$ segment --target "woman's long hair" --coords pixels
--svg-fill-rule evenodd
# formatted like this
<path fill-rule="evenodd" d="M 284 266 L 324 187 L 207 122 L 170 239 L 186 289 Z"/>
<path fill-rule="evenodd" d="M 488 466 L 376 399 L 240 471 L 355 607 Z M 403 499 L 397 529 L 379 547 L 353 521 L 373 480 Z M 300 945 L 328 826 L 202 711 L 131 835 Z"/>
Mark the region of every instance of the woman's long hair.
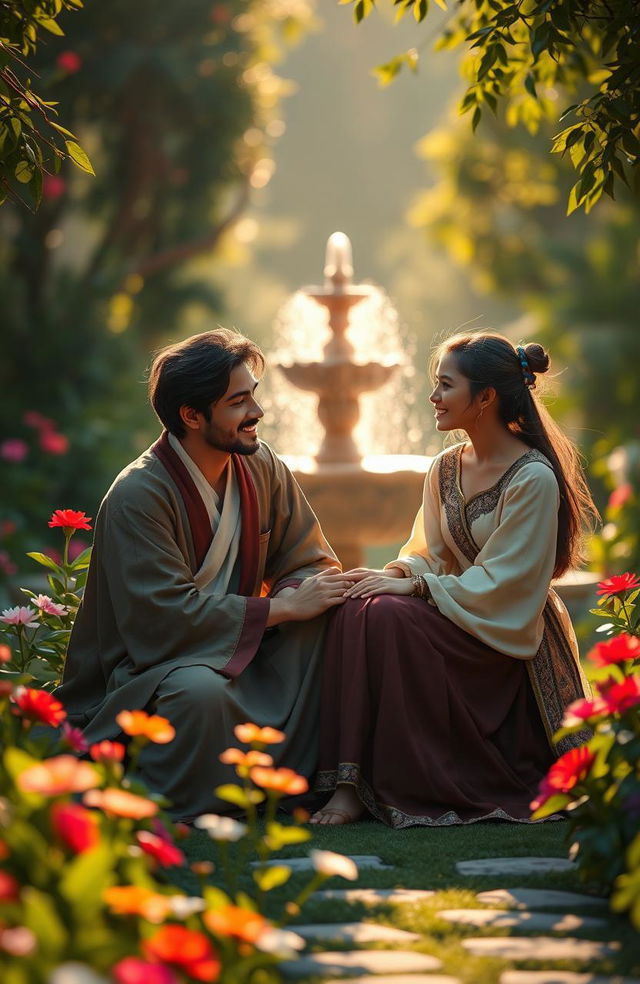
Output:
<path fill-rule="evenodd" d="M 434 356 L 432 366 L 447 352 L 454 353 L 459 371 L 469 380 L 472 398 L 488 387 L 494 388 L 497 395 L 499 417 L 511 432 L 529 446 L 544 454 L 552 466 L 559 486 L 560 498 L 554 578 L 584 561 L 583 548 L 584 533 L 599 517 L 584 475 L 577 449 L 565 435 L 533 392 L 536 375 L 547 372 L 550 364 L 549 356 L 540 344 L 529 343 L 523 347 L 528 368 L 521 365 L 521 356 L 508 339 L 496 333 L 483 331 L 457 334 L 443 342 Z"/>

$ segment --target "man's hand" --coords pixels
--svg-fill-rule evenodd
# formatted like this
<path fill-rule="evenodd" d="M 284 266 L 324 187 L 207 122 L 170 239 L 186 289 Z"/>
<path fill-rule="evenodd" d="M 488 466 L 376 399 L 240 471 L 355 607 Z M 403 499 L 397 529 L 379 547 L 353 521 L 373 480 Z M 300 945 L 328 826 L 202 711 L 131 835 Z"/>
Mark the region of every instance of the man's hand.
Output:
<path fill-rule="evenodd" d="M 311 619 L 344 602 L 347 590 L 354 585 L 353 580 L 340 572 L 339 568 L 333 567 L 304 579 L 297 589 L 285 597 L 281 596 L 271 599 L 267 627 L 286 621 L 305 621 Z"/>

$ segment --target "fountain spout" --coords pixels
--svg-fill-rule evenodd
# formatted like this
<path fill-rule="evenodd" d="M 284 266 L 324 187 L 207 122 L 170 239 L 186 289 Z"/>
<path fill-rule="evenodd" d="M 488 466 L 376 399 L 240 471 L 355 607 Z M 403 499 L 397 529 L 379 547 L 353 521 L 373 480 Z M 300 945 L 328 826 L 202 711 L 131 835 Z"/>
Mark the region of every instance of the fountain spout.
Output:
<path fill-rule="evenodd" d="M 327 309 L 331 336 L 323 351 L 324 360 L 310 363 L 296 362 L 278 366 L 286 377 L 298 388 L 316 393 L 318 397 L 318 416 L 325 430 L 324 438 L 316 456 L 318 463 L 359 463 L 362 456 L 352 435 L 360 416 L 359 399 L 362 394 L 380 388 L 398 368 L 400 362 L 356 362 L 353 345 L 347 336 L 351 309 L 371 294 L 372 288 L 365 284 L 352 284 L 353 271 L 351 242 L 343 232 L 332 233 L 327 243 L 324 272 L 325 285 L 302 288 L 305 294 Z"/>

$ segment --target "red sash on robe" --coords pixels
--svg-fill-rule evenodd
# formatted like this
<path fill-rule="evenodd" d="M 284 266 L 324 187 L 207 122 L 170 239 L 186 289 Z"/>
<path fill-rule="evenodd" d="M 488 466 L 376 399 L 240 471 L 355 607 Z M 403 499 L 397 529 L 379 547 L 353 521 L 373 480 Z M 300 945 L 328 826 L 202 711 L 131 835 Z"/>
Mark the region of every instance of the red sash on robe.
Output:
<path fill-rule="evenodd" d="M 169 442 L 168 434 L 165 430 L 151 449 L 160 460 L 175 483 L 184 501 L 193 540 L 197 567 L 201 566 L 213 540 L 213 534 L 207 509 L 186 467 Z M 250 471 L 240 455 L 231 454 L 240 493 L 241 526 L 239 550 L 240 566 L 240 582 L 237 593 L 246 596 L 252 596 L 258 572 L 259 544 L 259 515 L 256 491 Z"/>

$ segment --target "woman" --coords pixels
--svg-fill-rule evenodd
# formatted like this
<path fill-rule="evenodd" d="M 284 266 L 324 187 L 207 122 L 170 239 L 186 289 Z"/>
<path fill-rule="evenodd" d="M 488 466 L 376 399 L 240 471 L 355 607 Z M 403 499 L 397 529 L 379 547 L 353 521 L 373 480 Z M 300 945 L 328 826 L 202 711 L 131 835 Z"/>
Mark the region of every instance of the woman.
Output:
<path fill-rule="evenodd" d="M 547 371 L 550 359 L 539 344 L 516 348 L 499 334 L 481 332 L 458 335 L 443 343 L 433 360 L 434 388 L 430 396 L 439 432 L 465 431 L 468 440 L 446 449 L 434 459 L 426 476 L 423 503 L 401 555 L 381 571 L 361 569 L 349 572 L 348 600 L 332 616 L 325 647 L 320 765 L 316 789 L 334 792 L 326 807 L 315 814 L 311 822 L 336 824 L 354 821 L 366 811 L 392 827 L 465 823 L 485 819 L 526 820 L 537 785 L 556 755 L 570 747 L 569 740 L 555 750 L 550 738 L 560 724 L 565 705 L 586 693 L 575 637 L 565 608 L 549 583 L 579 561 L 582 529 L 597 514 L 573 447 L 534 395 L 536 376 Z"/>

